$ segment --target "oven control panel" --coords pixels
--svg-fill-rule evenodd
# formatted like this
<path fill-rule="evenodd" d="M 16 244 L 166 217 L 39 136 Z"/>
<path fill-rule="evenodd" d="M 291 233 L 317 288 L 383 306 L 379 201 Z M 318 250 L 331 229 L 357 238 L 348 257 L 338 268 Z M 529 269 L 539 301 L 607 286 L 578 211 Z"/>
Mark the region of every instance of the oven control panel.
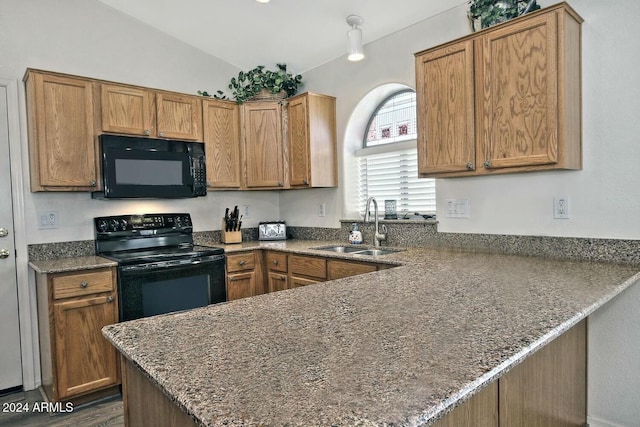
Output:
<path fill-rule="evenodd" d="M 190 214 L 186 213 L 180 213 L 176 214 L 152 214 L 130 215 L 124 215 L 94 218 L 94 223 L 97 236 L 98 235 L 117 232 L 128 232 L 131 234 L 144 234 L 147 232 L 153 233 L 155 231 L 166 229 L 178 229 L 183 230 L 192 228 L 192 224 Z"/>

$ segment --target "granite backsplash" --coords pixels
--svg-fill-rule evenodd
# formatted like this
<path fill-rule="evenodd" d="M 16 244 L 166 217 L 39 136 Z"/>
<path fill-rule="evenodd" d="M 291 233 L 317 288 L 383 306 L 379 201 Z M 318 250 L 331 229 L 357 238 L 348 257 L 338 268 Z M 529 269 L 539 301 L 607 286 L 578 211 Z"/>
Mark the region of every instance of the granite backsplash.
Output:
<path fill-rule="evenodd" d="M 384 220 L 379 222 L 388 226 L 387 239 L 382 246 L 403 247 L 437 247 L 486 252 L 492 252 L 551 258 L 610 262 L 640 265 L 640 240 L 606 239 L 539 236 L 451 233 L 442 233 L 437 231 L 437 221 L 431 220 L 418 221 L 414 220 Z M 354 222 L 362 232 L 365 244 L 371 244 L 374 225 L 360 220 L 342 220 L 340 228 L 300 227 L 287 226 L 288 237 L 292 239 L 305 240 L 339 241 L 348 242 L 348 235 Z M 95 255 L 94 240 L 50 243 L 28 245 L 29 260 L 42 260 L 58 258 Z M 220 231 L 194 232 L 194 240 L 198 243 L 220 242 Z M 258 239 L 258 228 L 248 228 L 243 230 L 243 241 L 253 241 Z"/>

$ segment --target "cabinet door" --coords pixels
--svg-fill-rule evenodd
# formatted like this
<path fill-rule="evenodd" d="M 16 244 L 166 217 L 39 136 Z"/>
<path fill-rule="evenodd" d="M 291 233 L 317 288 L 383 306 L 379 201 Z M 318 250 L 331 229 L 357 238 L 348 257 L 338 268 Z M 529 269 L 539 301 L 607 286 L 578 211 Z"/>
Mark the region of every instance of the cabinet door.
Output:
<path fill-rule="evenodd" d="M 272 292 L 284 290 L 288 289 L 288 284 L 287 275 L 283 273 L 277 272 L 268 272 L 268 292 Z"/>
<path fill-rule="evenodd" d="M 468 40 L 416 56 L 416 62 L 418 147 L 418 166 L 420 175 L 453 172 L 460 172 L 475 169 L 475 149 L 473 49 L 473 40 Z"/>
<path fill-rule="evenodd" d="M 55 353 L 57 376 L 58 397 L 62 399 L 117 384 L 119 380 L 116 349 L 102 336 L 101 329 L 105 326 L 117 322 L 117 304 L 113 295 L 107 295 L 77 300 L 57 302 L 53 305 L 55 321 L 56 345 Z"/>
<path fill-rule="evenodd" d="M 478 94 L 479 110 L 478 116 L 480 144 L 483 150 L 485 168 L 504 168 L 553 164 L 557 162 L 558 138 L 557 22 L 556 13 L 548 13 L 488 33 L 477 42 L 480 50 L 477 81 L 482 91 Z"/>
<path fill-rule="evenodd" d="M 246 187 L 255 189 L 264 188 L 284 188 L 283 152 L 282 135 L 282 119 L 281 104 L 274 102 L 247 102 L 242 105 L 243 125 L 243 158 L 246 169 L 245 173 Z"/>
<path fill-rule="evenodd" d="M 239 188 L 241 184 L 240 179 L 240 158 L 239 109 L 238 104 L 234 102 L 213 100 L 203 100 L 204 137 L 206 157 L 206 166 L 207 186 L 211 188 Z"/>
<path fill-rule="evenodd" d="M 310 146 L 309 135 L 308 110 L 308 99 L 305 95 L 304 97 L 298 97 L 288 103 L 288 112 L 289 158 L 290 186 L 303 187 L 310 186 L 310 154 L 309 150 Z"/>
<path fill-rule="evenodd" d="M 248 271 L 248 272 L 232 274 L 228 275 L 227 284 L 227 300 L 230 301 L 237 299 L 248 297 L 256 295 L 255 289 L 256 287 L 256 276 L 255 271 Z"/>
<path fill-rule="evenodd" d="M 94 86 L 92 82 L 84 79 L 30 72 L 28 76 L 27 85 L 27 100 L 29 112 L 29 137 L 30 143 L 31 183 L 32 191 L 54 190 L 63 191 L 89 191 L 96 190 L 97 180 L 97 160 L 95 148 L 94 115 Z"/>
<path fill-rule="evenodd" d="M 140 88 L 107 84 L 101 84 L 101 108 L 102 128 L 103 132 L 119 133 L 133 135 L 151 135 L 155 134 L 155 127 L 152 121 L 152 103 L 153 95 L 150 91 Z"/>
<path fill-rule="evenodd" d="M 202 140 L 202 106 L 200 98 L 186 95 L 182 95 L 170 93 L 156 92 L 156 99 L 157 125 L 157 136 L 164 138 L 190 140 Z"/>

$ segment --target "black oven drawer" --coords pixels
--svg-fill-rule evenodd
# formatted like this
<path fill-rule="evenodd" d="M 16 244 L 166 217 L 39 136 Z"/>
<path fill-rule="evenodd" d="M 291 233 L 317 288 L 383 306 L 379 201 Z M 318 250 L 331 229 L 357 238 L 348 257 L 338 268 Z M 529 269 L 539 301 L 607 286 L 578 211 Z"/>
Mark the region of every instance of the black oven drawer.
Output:
<path fill-rule="evenodd" d="M 120 308 L 120 322 L 160 314 L 186 310 L 226 301 L 225 272 L 225 255 L 215 255 L 196 260 L 178 260 L 153 263 L 119 266 L 118 271 L 118 284 Z"/>

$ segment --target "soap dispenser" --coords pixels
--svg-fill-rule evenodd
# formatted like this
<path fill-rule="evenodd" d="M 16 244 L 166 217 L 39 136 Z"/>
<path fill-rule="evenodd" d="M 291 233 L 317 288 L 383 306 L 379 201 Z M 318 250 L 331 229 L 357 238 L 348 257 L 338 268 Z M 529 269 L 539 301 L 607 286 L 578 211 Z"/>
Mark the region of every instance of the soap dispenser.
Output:
<path fill-rule="evenodd" d="M 352 244 L 361 244 L 363 240 L 362 237 L 362 233 L 359 231 L 356 223 L 352 223 L 352 230 L 350 233 L 349 238 L 349 242 Z"/>

